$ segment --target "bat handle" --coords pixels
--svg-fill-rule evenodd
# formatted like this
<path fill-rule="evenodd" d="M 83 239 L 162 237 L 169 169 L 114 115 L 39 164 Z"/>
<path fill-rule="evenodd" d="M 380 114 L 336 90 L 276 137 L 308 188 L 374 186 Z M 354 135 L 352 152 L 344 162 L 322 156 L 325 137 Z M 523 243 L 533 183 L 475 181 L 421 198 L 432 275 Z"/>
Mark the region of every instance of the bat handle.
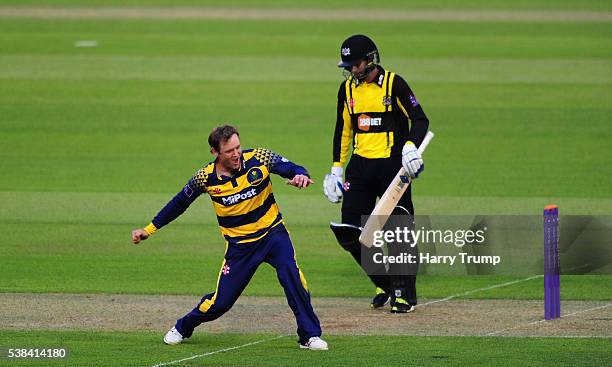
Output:
<path fill-rule="evenodd" d="M 418 148 L 417 150 L 420 155 L 422 155 L 424 152 L 427 146 L 430 142 L 434 136 L 434 133 L 430 131 L 428 131 L 425 136 L 421 144 Z"/>

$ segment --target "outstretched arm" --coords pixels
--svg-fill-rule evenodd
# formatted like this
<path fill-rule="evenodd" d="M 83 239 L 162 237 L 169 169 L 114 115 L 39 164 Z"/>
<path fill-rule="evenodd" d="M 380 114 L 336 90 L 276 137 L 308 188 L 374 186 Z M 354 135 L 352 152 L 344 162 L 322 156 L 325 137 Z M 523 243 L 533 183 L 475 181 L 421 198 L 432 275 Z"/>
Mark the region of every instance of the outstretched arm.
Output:
<path fill-rule="evenodd" d="M 306 175 L 301 174 L 294 176 L 293 179 L 285 181 L 289 185 L 290 185 L 294 186 L 300 189 L 305 188 L 314 183 L 314 181 L 309 177 Z"/>
<path fill-rule="evenodd" d="M 204 192 L 205 187 L 206 177 L 203 177 L 199 170 L 189 181 L 182 190 L 177 193 L 159 212 L 151 222 L 150 224 L 143 228 L 135 229 L 132 232 L 132 241 L 135 245 L 147 239 L 160 228 L 171 222 L 184 213 L 187 208 Z"/>
<path fill-rule="evenodd" d="M 270 150 L 263 148 L 255 149 L 255 155 L 259 161 L 265 165 L 271 173 L 277 174 L 287 179 L 286 183 L 301 189 L 307 187 L 314 182 L 310 177 L 308 171 L 303 167 L 292 162 L 280 155 Z"/>

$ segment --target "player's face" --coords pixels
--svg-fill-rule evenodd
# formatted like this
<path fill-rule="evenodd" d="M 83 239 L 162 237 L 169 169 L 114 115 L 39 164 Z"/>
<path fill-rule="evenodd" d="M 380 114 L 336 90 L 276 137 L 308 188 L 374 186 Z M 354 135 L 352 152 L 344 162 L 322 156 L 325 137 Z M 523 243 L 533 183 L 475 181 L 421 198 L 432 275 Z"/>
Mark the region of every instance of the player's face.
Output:
<path fill-rule="evenodd" d="M 218 164 L 222 165 L 227 171 L 235 171 L 239 169 L 240 166 L 241 148 L 239 136 L 235 134 L 232 137 L 225 141 L 221 141 L 219 150 L 217 153 L 213 148 L 213 152 L 218 158 Z"/>
<path fill-rule="evenodd" d="M 362 60 L 362 61 L 352 66 L 350 71 L 356 79 L 361 80 L 365 77 L 365 70 L 367 65 L 367 61 L 366 60 Z"/>

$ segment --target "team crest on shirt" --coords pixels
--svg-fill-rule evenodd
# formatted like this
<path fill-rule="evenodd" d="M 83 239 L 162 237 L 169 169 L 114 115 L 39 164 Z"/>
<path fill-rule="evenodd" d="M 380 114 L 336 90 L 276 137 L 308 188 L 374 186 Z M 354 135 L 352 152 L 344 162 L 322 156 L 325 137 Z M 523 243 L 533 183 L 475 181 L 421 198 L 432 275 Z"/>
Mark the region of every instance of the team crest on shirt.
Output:
<path fill-rule="evenodd" d="M 247 173 L 247 180 L 251 185 L 256 186 L 260 184 L 263 180 L 263 172 L 257 167 L 252 167 Z"/>
<path fill-rule="evenodd" d="M 383 105 L 386 106 L 390 106 L 392 104 L 392 100 L 390 96 L 384 96 L 383 99 Z"/>

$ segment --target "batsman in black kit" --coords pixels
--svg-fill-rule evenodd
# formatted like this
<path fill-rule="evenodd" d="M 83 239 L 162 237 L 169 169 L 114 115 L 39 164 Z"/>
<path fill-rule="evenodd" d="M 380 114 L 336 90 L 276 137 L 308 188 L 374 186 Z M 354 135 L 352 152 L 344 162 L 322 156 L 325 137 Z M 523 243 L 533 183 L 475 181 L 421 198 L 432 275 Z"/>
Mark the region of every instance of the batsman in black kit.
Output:
<path fill-rule="evenodd" d="M 341 83 L 338 93 L 337 115 L 333 141 L 333 163 L 330 174 L 326 175 L 324 182 L 324 193 L 333 204 L 342 201 L 342 228 L 331 226 L 341 245 L 361 264 L 361 252 L 357 230 L 348 235 L 343 229 L 363 226 L 362 216 L 368 216 L 375 206 L 377 198 L 381 197 L 402 165 L 413 180 L 424 168 L 423 160 L 417 149 L 427 133 L 429 122 L 415 95 L 402 77 L 381 67 L 378 48 L 371 39 L 363 35 L 354 35 L 344 41 L 340 48 L 341 59 L 338 66 L 344 69 L 346 80 Z M 391 300 L 391 313 L 405 313 L 413 311 L 417 303 L 416 284 L 416 271 L 411 275 L 368 274 L 377 289 L 370 307 L 379 308 Z M 407 225 L 412 224 L 413 207 L 410 186 L 400 200 L 393 214 L 407 214 Z M 353 151 L 343 181 L 343 167 L 348 157 L 351 144 Z"/>

